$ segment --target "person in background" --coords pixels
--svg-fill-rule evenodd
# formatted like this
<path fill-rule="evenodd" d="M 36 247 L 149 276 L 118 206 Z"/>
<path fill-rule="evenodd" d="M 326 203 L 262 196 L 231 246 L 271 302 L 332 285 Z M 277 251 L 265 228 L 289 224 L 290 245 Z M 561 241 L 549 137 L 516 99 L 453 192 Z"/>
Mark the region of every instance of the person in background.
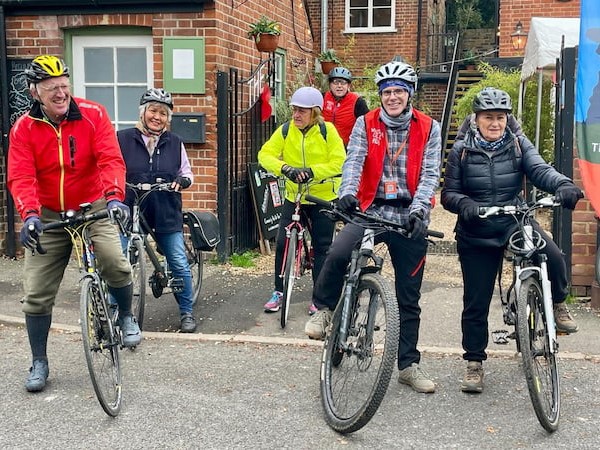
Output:
<path fill-rule="evenodd" d="M 20 234 L 20 240 L 25 249 L 23 309 L 33 360 L 25 386 L 28 392 L 43 391 L 49 374 L 47 351 L 48 337 L 56 295 L 71 254 L 72 240 L 63 228 L 42 233 L 42 223 L 60 219 L 59 213 L 69 210 L 79 210 L 82 203 L 92 203 L 92 213 L 107 207 L 112 218 L 95 221 L 89 225 L 97 259 L 110 292 L 118 304 L 120 326 L 125 347 L 133 347 L 141 342 L 141 333 L 135 317 L 131 314 L 132 292 L 132 279 L 130 266 L 122 252 L 117 230 L 113 222 L 118 210 L 126 222 L 130 209 L 122 203 L 125 191 L 125 167 L 112 124 L 105 108 L 98 103 L 71 96 L 69 69 L 61 59 L 51 55 L 42 55 L 35 58 L 24 72 L 34 102 L 32 108 L 17 120 L 11 130 L 8 163 L 8 185 L 19 214 L 24 222 Z"/>
<path fill-rule="evenodd" d="M 141 96 L 139 108 L 139 120 L 135 127 L 118 131 L 117 135 L 127 170 L 126 176 L 127 182 L 132 184 L 145 183 L 170 182 L 172 191 L 153 191 L 144 200 L 140 208 L 155 236 L 158 246 L 165 257 L 174 277 L 183 280 L 183 291 L 174 294 L 180 313 L 180 332 L 185 333 L 193 333 L 197 326 L 193 311 L 193 292 L 192 277 L 184 246 L 182 201 L 181 190 L 189 188 L 193 181 L 193 175 L 183 142 L 178 136 L 167 129 L 172 117 L 173 102 L 171 94 L 162 89 L 150 88 Z M 135 193 L 128 187 L 125 203 L 132 207 L 135 199 Z"/>
<path fill-rule="evenodd" d="M 274 290 L 270 298 L 264 305 L 265 312 L 278 312 L 281 303 L 284 279 L 280 278 L 286 235 L 285 227 L 291 223 L 295 205 L 295 199 L 301 184 L 320 181 L 340 175 L 345 156 L 345 150 L 342 140 L 333 124 L 322 120 L 323 95 L 314 87 L 301 87 L 291 96 L 292 117 L 287 136 L 283 135 L 283 125 L 276 129 L 258 153 L 258 162 L 262 167 L 278 176 L 285 175 L 285 199 L 281 214 L 276 241 L 274 276 Z M 302 208 L 306 213 L 311 223 L 311 238 L 314 251 L 314 263 L 312 271 L 313 282 L 317 280 L 333 237 L 335 223 L 321 212 L 319 206 L 302 201 Z M 335 179 L 331 183 L 311 184 L 305 193 L 330 201 L 338 197 L 336 193 L 339 181 Z M 309 313 L 315 312 L 312 303 L 309 307 Z M 323 125 L 326 130 L 326 137 L 320 130 Z"/>
<path fill-rule="evenodd" d="M 343 67 L 336 67 L 330 71 L 328 76 L 329 86 L 329 91 L 325 93 L 323 107 L 323 119 L 334 124 L 344 143 L 344 146 L 347 147 L 352 129 L 353 128 L 357 118 L 367 113 L 369 109 L 364 98 L 355 93 L 350 91 L 352 80 L 352 76 L 350 71 Z"/>
<path fill-rule="evenodd" d="M 456 142 L 448 157 L 441 199 L 444 208 L 459 215 L 455 228 L 458 254 L 461 266 L 464 286 L 462 320 L 462 342 L 467 368 L 461 384 L 461 391 L 475 393 L 483 392 L 484 373 L 482 363 L 487 357 L 485 350 L 488 343 L 488 315 L 496 277 L 510 236 L 518 226 L 510 216 L 497 216 L 483 219 L 479 219 L 479 206 L 492 206 L 515 205 L 522 203 L 521 193 L 525 176 L 535 186 L 547 192 L 555 193 L 565 208 L 574 209 L 578 201 L 583 195 L 581 190 L 569 179 L 544 161 L 535 147 L 524 135 L 517 137 L 507 125 L 512 111 L 511 97 L 504 91 L 493 88 L 486 88 L 478 93 L 473 102 L 476 128 L 469 128 L 463 140 Z M 566 266 L 561 250 L 535 221 L 533 226 L 547 243 L 543 251 L 547 256 L 557 330 L 567 333 L 577 332 L 578 327 L 564 304 L 569 291 Z"/>
<path fill-rule="evenodd" d="M 386 242 L 395 272 L 395 287 L 400 316 L 400 331 L 398 353 L 399 382 L 411 386 L 416 392 L 429 393 L 435 392 L 435 384 L 420 364 L 420 353 L 417 347 L 421 311 L 419 303 L 427 249 L 426 231 L 430 220 L 430 212 L 440 177 L 441 145 L 440 124 L 411 105 L 411 100 L 416 91 L 418 78 L 413 68 L 404 62 L 392 61 L 380 67 L 374 75 L 382 106 L 358 118 L 351 135 L 343 168 L 338 207 L 349 212 L 357 208 L 401 224 L 409 232 L 408 236 L 392 232 L 380 234 L 375 242 Z M 342 290 L 346 270 L 353 248 L 360 244 L 364 231 L 361 226 L 350 223 L 341 230 L 334 240 L 313 291 L 313 302 L 318 310 L 306 324 L 305 333 L 312 339 L 323 339 Z"/>

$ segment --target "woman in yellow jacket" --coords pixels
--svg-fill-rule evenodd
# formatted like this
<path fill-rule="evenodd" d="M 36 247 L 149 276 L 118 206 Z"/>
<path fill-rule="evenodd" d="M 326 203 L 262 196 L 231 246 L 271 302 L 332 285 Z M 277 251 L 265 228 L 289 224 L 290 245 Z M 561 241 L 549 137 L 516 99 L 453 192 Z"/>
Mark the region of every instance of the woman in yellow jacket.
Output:
<path fill-rule="evenodd" d="M 292 110 L 292 121 L 279 127 L 262 147 L 258 154 L 258 161 L 262 167 L 278 176 L 282 175 L 286 177 L 285 189 L 286 193 L 276 240 L 274 291 L 271 297 L 264 306 L 265 312 L 277 312 L 280 307 L 284 282 L 280 277 L 285 241 L 285 227 L 290 224 L 295 205 L 295 198 L 301 184 L 310 183 L 305 192 L 328 201 L 335 200 L 339 180 L 335 180 L 331 183 L 318 183 L 322 180 L 340 175 L 345 157 L 344 144 L 333 124 L 322 120 L 323 95 L 314 87 L 302 87 L 293 94 L 290 103 Z M 302 208 L 306 213 L 311 223 L 311 238 L 314 251 L 314 263 L 312 271 L 313 283 L 317 278 L 332 240 L 335 224 L 319 211 L 319 206 L 308 204 L 303 200 Z M 309 314 L 315 310 L 311 303 Z"/>

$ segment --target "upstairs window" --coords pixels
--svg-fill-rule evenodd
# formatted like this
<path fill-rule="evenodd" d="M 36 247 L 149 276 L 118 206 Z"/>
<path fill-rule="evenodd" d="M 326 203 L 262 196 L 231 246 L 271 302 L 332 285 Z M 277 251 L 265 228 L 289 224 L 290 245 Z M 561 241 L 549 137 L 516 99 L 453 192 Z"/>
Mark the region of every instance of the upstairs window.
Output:
<path fill-rule="evenodd" d="M 396 0 L 346 0 L 345 12 L 346 16 L 346 32 L 357 33 L 366 33 L 389 32 L 396 31 L 395 25 L 395 6 Z"/>

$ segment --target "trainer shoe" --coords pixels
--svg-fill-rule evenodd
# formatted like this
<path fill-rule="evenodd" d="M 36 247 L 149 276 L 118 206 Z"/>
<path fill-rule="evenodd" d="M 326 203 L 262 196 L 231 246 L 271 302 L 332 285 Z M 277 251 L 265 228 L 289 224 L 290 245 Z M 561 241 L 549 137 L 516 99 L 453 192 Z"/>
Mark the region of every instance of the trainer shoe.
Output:
<path fill-rule="evenodd" d="M 311 339 L 320 340 L 324 340 L 326 333 L 328 327 L 331 322 L 332 314 L 329 309 L 325 308 L 316 311 L 307 322 L 305 326 L 305 334 Z"/>
<path fill-rule="evenodd" d="M 181 315 L 181 322 L 180 329 L 181 333 L 193 333 L 196 329 L 197 326 L 196 321 L 194 317 L 191 313 L 185 313 Z"/>
<path fill-rule="evenodd" d="M 413 363 L 408 367 L 399 371 L 399 382 L 411 386 L 416 392 L 425 393 L 431 393 L 435 392 L 435 385 L 431 379 L 430 375 L 416 363 Z"/>
<path fill-rule="evenodd" d="M 29 370 L 30 372 L 28 377 L 25 383 L 26 390 L 29 392 L 38 392 L 43 390 L 46 384 L 47 379 L 49 374 L 49 370 L 48 361 L 44 359 L 35 359 L 33 363 Z"/>
<path fill-rule="evenodd" d="M 119 317 L 119 325 L 121 330 L 123 346 L 126 347 L 134 347 L 138 345 L 141 341 L 142 335 L 136 318 L 132 314 L 128 314 Z"/>
<path fill-rule="evenodd" d="M 318 309 L 313 302 L 311 302 L 308 309 L 308 314 L 311 316 L 315 314 L 318 310 Z"/>
<path fill-rule="evenodd" d="M 478 361 L 468 361 L 467 368 L 460 387 L 461 391 L 469 393 L 481 393 L 483 390 L 483 385 L 484 371 L 482 366 L 482 362 Z"/>
<path fill-rule="evenodd" d="M 578 325 L 573 319 L 566 306 L 564 302 L 554 304 L 554 316 L 557 330 L 568 334 L 573 333 L 578 331 Z"/>
<path fill-rule="evenodd" d="M 281 305 L 283 294 L 282 292 L 278 291 L 274 291 L 270 299 L 267 303 L 264 304 L 264 308 L 265 312 L 269 313 L 270 312 L 275 312 L 279 311 Z"/>

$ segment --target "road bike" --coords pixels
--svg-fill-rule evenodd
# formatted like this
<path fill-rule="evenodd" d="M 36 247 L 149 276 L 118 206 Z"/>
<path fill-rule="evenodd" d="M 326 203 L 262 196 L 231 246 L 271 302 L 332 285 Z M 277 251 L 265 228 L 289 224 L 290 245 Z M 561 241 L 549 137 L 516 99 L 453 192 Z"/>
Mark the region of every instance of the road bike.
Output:
<path fill-rule="evenodd" d="M 96 396 L 104 411 L 110 416 L 115 417 L 119 414 L 122 403 L 122 380 L 119 351 L 123 346 L 118 321 L 118 308 L 109 308 L 108 289 L 97 268 L 94 248 L 88 227 L 92 222 L 110 217 L 106 208 L 96 212 L 90 212 L 92 207 L 91 203 L 80 204 L 80 211 L 69 210 L 60 214 L 61 219 L 43 224 L 42 230 L 46 232 L 51 230 L 62 229 L 70 236 L 77 258 L 81 274 L 80 313 L 83 346 L 89 373 Z M 38 243 L 37 251 L 41 254 L 46 252 Z"/>
<path fill-rule="evenodd" d="M 383 258 L 376 254 L 374 246 L 377 234 L 390 231 L 407 236 L 407 232 L 398 224 L 373 215 L 357 211 L 350 214 L 341 211 L 332 204 L 308 195 L 306 199 L 326 208 L 324 212 L 334 219 L 359 225 L 364 228 L 363 238 L 359 246 L 353 250 L 346 274 L 341 298 L 335 310 L 326 336 L 321 360 L 320 381 L 321 401 L 328 425 L 338 432 L 345 434 L 359 430 L 367 424 L 376 412 L 387 390 L 394 368 L 398 350 L 400 327 L 398 306 L 394 289 L 382 274 Z M 429 230 L 428 236 L 443 237 L 443 233 Z"/>
<path fill-rule="evenodd" d="M 144 201 L 152 192 L 167 191 L 174 192 L 171 186 L 172 182 L 164 182 L 158 178 L 156 183 L 127 183 L 127 188 L 134 193 L 134 200 L 132 211 L 131 227 L 122 231 L 127 240 L 126 251 L 132 270 L 134 292 L 133 297 L 132 308 L 141 330 L 143 325 L 146 299 L 146 280 L 148 267 L 152 267 L 152 272 L 148 278 L 148 283 L 155 298 L 159 298 L 166 292 L 178 293 L 183 291 L 183 279 L 173 276 L 166 259 L 157 243 L 156 236 L 146 220 L 142 211 Z M 201 291 L 203 274 L 203 252 L 195 247 L 191 237 L 192 230 L 189 229 L 184 219 L 184 243 L 187 259 L 192 276 L 193 304 L 197 302 Z"/>
<path fill-rule="evenodd" d="M 533 215 L 536 210 L 560 206 L 560 202 L 553 196 L 547 196 L 529 204 L 481 207 L 478 215 L 483 218 L 499 215 L 511 215 L 518 225 L 517 230 L 510 236 L 507 248 L 513 268 L 512 282 L 505 295 L 500 291 L 504 323 L 515 328 L 515 332 L 512 336 L 516 338 L 517 350 L 521 353 L 528 390 L 535 413 L 541 425 L 550 433 L 558 429 L 560 412 L 560 385 L 557 361 L 558 345 L 550 283 L 547 268 L 547 256 L 541 252 L 547 244 L 539 233 L 532 226 Z M 492 333 L 493 340 L 497 343 L 506 344 L 507 332 L 500 330 Z M 502 270 L 500 267 L 498 276 L 500 280 Z"/>

